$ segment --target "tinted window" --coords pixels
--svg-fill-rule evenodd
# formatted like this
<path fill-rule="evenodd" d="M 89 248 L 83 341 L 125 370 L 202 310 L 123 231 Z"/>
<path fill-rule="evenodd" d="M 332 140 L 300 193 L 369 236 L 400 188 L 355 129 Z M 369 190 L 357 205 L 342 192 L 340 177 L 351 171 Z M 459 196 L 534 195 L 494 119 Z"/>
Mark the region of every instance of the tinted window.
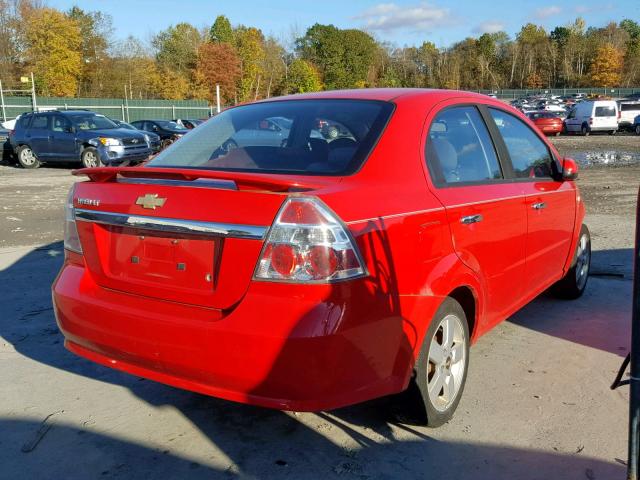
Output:
<path fill-rule="evenodd" d="M 217 115 L 158 155 L 149 165 L 154 166 L 182 166 L 221 170 L 338 175 L 352 173 L 360 167 L 380 134 L 393 109 L 392 103 L 358 100 L 291 100 L 259 103 L 232 108 Z M 318 130 L 319 119 L 340 124 L 347 133 L 326 139 Z"/>
<path fill-rule="evenodd" d="M 48 121 L 48 117 L 44 115 L 37 115 L 36 117 L 35 115 L 31 125 L 32 130 L 33 129 L 47 129 Z"/>
<path fill-rule="evenodd" d="M 475 107 L 457 107 L 447 109 L 437 115 L 430 127 L 426 154 L 428 165 L 432 178 L 436 184 L 453 184 L 463 182 L 479 182 L 495 179 L 501 179 L 502 175 L 495 149 L 483 120 L 478 111 Z"/>
<path fill-rule="evenodd" d="M 29 122 L 32 117 L 31 115 L 22 115 L 17 121 L 16 125 L 21 128 L 27 128 Z"/>
<path fill-rule="evenodd" d="M 553 160 L 546 145 L 524 122 L 512 115 L 499 110 L 489 109 L 492 116 L 503 138 L 510 156 L 515 176 L 519 178 L 553 177 Z"/>
<path fill-rule="evenodd" d="M 640 104 L 626 104 L 622 103 L 624 104 L 620 104 L 620 107 L 621 111 L 631 111 L 640 110 Z"/>
<path fill-rule="evenodd" d="M 615 107 L 611 106 L 599 106 L 595 108 L 595 116 L 598 117 L 607 117 L 616 116 L 616 114 Z"/>

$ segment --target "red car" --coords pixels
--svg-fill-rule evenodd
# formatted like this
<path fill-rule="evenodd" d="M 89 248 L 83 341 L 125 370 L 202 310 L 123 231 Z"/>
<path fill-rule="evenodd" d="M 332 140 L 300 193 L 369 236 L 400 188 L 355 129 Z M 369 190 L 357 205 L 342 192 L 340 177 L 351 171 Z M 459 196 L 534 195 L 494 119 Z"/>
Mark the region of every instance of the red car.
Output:
<path fill-rule="evenodd" d="M 546 135 L 552 135 L 559 136 L 563 130 L 563 119 L 555 113 L 546 111 L 539 112 L 531 112 L 527 114 L 528 117 L 541 132 Z"/>
<path fill-rule="evenodd" d="M 367 89 L 298 95 L 230 108 L 209 120 L 142 167 L 82 169 L 74 174 L 89 177 L 70 191 L 66 212 L 65 262 L 52 288 L 57 321 L 69 350 L 101 364 L 164 383 L 226 399 L 285 410 L 310 411 L 335 408 L 391 394 L 407 408 L 418 407 L 422 420 L 435 427 L 448 420 L 459 402 L 467 373 L 470 344 L 550 287 L 563 297 L 578 298 L 586 286 L 590 261 L 590 234 L 582 222 L 585 209 L 576 185 L 577 165 L 558 153 L 520 112 L 484 95 L 442 90 Z M 264 120 L 283 117 L 292 122 L 285 141 L 275 143 L 267 135 L 245 147 L 225 149 L 228 138 Z M 340 123 L 349 133 L 331 141 L 312 134 L 319 119 Z"/>

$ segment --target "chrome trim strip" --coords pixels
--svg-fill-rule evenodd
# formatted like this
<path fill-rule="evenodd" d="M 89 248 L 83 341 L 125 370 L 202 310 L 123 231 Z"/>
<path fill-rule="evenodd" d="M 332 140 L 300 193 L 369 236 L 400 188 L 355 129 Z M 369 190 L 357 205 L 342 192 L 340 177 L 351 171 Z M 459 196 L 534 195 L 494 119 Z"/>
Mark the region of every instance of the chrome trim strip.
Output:
<path fill-rule="evenodd" d="M 237 238 L 263 240 L 269 227 L 259 226 L 198 221 L 124 214 L 75 208 L 75 220 L 104 224 L 121 227 L 126 227 L 172 233 Z"/>

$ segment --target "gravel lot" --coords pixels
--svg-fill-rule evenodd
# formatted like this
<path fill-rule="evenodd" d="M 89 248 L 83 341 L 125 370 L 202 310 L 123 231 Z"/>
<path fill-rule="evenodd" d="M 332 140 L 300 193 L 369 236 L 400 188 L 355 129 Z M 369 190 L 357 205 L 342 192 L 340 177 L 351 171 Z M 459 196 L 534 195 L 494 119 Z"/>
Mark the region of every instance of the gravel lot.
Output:
<path fill-rule="evenodd" d="M 609 165 L 582 169 L 579 182 L 588 207 L 587 220 L 593 235 L 593 274 L 584 298 L 568 303 L 544 295 L 482 338 L 471 352 L 471 365 L 466 391 L 454 420 L 437 430 L 389 422 L 382 400 L 320 414 L 280 412 L 244 406 L 183 391 L 124 374 L 87 362 L 65 351 L 51 311 L 49 287 L 60 265 L 63 201 L 72 178 L 68 168 L 42 168 L 32 172 L 0 164 L 0 279 L 6 295 L 0 319 L 0 478 L 305 478 L 562 479 L 610 480 L 625 477 L 628 394 L 626 387 L 613 392 L 608 388 L 629 346 L 631 271 L 635 200 L 640 179 L 640 160 L 615 161 Z M 626 136 L 554 137 L 561 153 L 578 157 L 589 152 L 640 153 L 640 137 Z"/>

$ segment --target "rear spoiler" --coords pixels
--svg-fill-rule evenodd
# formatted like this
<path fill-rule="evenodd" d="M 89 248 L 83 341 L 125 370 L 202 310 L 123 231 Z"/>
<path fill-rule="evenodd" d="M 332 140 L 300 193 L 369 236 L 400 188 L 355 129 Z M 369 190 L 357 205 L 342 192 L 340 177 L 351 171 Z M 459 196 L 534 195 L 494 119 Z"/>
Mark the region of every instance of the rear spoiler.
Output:
<path fill-rule="evenodd" d="M 173 168 L 143 167 L 101 167 L 97 168 L 84 168 L 71 171 L 74 176 L 88 176 L 91 181 L 100 183 L 117 182 L 119 178 L 132 178 L 166 180 L 174 180 L 184 182 L 206 179 L 232 181 L 238 189 L 265 190 L 280 192 L 303 191 L 318 189 L 329 184 L 326 180 L 316 179 L 301 180 L 299 176 L 254 173 Z"/>

